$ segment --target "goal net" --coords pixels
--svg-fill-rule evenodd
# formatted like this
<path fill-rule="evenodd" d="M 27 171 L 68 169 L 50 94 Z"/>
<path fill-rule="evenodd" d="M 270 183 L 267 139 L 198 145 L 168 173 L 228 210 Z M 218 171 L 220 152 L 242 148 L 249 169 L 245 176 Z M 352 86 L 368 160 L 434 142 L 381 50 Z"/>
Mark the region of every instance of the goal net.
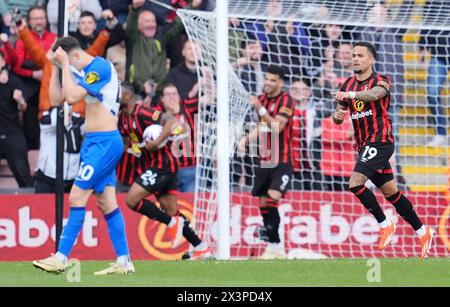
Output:
<path fill-rule="evenodd" d="M 258 164 L 257 151 L 251 149 L 244 154 L 238 153 L 237 146 L 240 138 L 258 124 L 258 116 L 249 104 L 249 95 L 259 95 L 263 92 L 265 67 L 272 64 L 282 66 L 286 73 L 284 89 L 296 100 L 293 134 L 291 142 L 294 172 L 289 191 L 280 203 L 280 237 L 290 258 L 380 257 L 417 257 L 420 253 L 419 242 L 412 228 L 396 214 L 395 209 L 369 182 L 368 187 L 373 189 L 387 216 L 399 224 L 391 246 L 381 253 L 377 248 L 379 226 L 376 221 L 348 190 L 348 181 L 357 157 L 354 148 L 353 129 L 349 117 L 342 126 L 332 124 L 331 115 L 336 106 L 330 92 L 337 90 L 345 79 L 352 75 L 352 44 L 357 41 L 368 41 L 375 45 L 378 54 L 375 70 L 388 76 L 392 82 L 390 115 L 397 149 L 391 160 L 399 186 L 412 202 L 423 222 L 436 228 L 437 234 L 431 257 L 450 256 L 449 221 L 449 153 L 447 133 L 450 90 L 448 73 L 450 66 L 450 7 L 443 1 L 432 1 L 432 5 L 419 1 L 321 1 L 229 0 L 229 6 L 229 93 L 230 145 L 233 152 L 230 158 L 231 258 L 247 258 L 261 256 L 267 244 L 257 237 L 258 225 L 263 225 L 257 199 L 249 194 L 255 181 L 255 168 Z M 217 230 L 217 154 L 217 106 L 211 103 L 201 103 L 197 126 L 197 167 L 195 214 L 196 229 L 213 248 L 219 239 Z M 198 72 L 201 79 L 202 94 L 214 100 L 220 91 L 217 87 L 216 28 L 215 12 L 179 10 L 178 15 L 182 18 L 189 36 L 197 45 Z"/>

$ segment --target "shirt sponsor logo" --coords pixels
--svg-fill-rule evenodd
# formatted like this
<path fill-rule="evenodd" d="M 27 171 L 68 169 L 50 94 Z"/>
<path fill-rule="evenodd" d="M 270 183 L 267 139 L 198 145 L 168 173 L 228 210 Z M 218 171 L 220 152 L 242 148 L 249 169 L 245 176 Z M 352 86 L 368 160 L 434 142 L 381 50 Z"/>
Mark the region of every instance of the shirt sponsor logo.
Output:
<path fill-rule="evenodd" d="M 373 116 L 373 114 L 372 110 L 368 110 L 370 111 L 362 112 L 353 113 L 351 116 L 352 119 L 356 120 L 364 118 L 364 117 Z"/>
<path fill-rule="evenodd" d="M 356 100 L 354 103 L 354 108 L 359 112 L 361 112 L 363 110 L 364 106 L 364 102 L 360 100 Z"/>

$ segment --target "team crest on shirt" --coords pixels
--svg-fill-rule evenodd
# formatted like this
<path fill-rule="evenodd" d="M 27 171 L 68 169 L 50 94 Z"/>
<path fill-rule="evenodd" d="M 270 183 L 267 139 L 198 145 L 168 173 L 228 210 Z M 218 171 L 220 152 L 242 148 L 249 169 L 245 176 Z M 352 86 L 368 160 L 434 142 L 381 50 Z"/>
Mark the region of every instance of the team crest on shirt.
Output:
<path fill-rule="evenodd" d="M 139 139 L 135 133 L 131 133 L 130 136 L 131 140 L 135 143 L 138 143 L 139 141 Z"/>
<path fill-rule="evenodd" d="M 90 72 L 86 74 L 85 78 L 85 82 L 89 85 L 91 85 L 99 81 L 99 74 L 95 72 Z"/>
<path fill-rule="evenodd" d="M 273 113 L 275 108 L 275 104 L 274 106 L 273 104 L 269 110 L 272 114 Z"/>
<path fill-rule="evenodd" d="M 160 115 L 160 111 L 155 111 L 153 114 L 152 118 L 155 122 L 156 121 L 158 120 Z"/>
<path fill-rule="evenodd" d="M 292 116 L 293 114 L 293 110 L 289 108 L 285 107 L 283 107 L 280 109 L 280 113 L 285 114 L 288 116 Z"/>
<path fill-rule="evenodd" d="M 390 87 L 388 83 L 384 81 L 378 81 L 377 84 L 378 86 L 382 86 L 383 87 L 387 90 L 389 91 L 390 89 Z"/>
<path fill-rule="evenodd" d="M 356 100 L 354 103 L 354 108 L 359 112 L 363 110 L 364 108 L 364 102 L 360 100 Z"/>

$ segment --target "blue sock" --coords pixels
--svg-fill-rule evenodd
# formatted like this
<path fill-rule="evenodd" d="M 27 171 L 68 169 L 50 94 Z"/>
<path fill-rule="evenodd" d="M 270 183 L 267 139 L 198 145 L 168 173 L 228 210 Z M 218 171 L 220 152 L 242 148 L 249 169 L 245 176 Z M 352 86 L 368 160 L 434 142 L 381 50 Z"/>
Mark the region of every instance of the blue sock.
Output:
<path fill-rule="evenodd" d="M 122 214 L 119 208 L 110 213 L 104 216 L 107 223 L 109 234 L 117 256 L 118 257 L 125 256 L 129 255 L 128 243 L 127 243 L 125 227 L 125 222 Z"/>
<path fill-rule="evenodd" d="M 83 226 L 85 217 L 86 208 L 70 208 L 68 221 L 63 230 L 59 243 L 58 252 L 68 257 L 79 234 Z"/>

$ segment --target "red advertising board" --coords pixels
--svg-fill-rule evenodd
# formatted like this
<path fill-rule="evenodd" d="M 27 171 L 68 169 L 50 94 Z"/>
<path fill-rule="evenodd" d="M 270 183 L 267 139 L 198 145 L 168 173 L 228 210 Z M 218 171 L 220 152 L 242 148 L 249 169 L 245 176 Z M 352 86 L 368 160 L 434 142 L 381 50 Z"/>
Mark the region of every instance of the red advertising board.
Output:
<path fill-rule="evenodd" d="M 390 204 L 383 203 L 387 215 L 398 221 L 398 229 L 392 245 L 387 250 L 380 252 L 376 250 L 378 231 L 377 223 L 354 198 L 350 193 L 307 192 L 303 193 L 292 192 L 280 204 L 281 227 L 280 234 L 291 257 L 416 257 L 420 250 L 417 239 L 409 225 L 399 218 Z M 54 195 L 0 195 L 0 261 L 27 261 L 45 257 L 54 251 Z M 187 241 L 176 250 L 171 249 L 169 240 L 165 233 L 165 226 L 149 220 L 125 207 L 125 195 L 118 195 L 118 200 L 126 222 L 128 240 L 133 259 L 156 259 L 171 260 L 180 259 L 182 254 L 189 249 Z M 264 244 L 254 238 L 254 232 L 261 219 L 256 199 L 246 194 L 234 194 L 231 209 L 231 232 L 232 256 L 237 257 L 258 256 L 263 250 Z M 83 260 L 115 259 L 115 255 L 108 234 L 107 227 L 102 215 L 95 205 L 95 198 L 90 198 L 84 227 L 70 257 Z M 415 205 L 416 210 L 426 223 L 435 226 L 438 233 L 431 256 L 436 257 L 450 257 L 450 242 L 448 236 L 450 225 L 449 219 L 450 211 L 447 199 L 441 194 L 429 194 L 411 193 L 407 195 Z M 192 218 L 193 194 L 180 194 L 179 203 L 181 212 Z M 68 216 L 68 209 L 66 204 L 64 217 Z"/>

